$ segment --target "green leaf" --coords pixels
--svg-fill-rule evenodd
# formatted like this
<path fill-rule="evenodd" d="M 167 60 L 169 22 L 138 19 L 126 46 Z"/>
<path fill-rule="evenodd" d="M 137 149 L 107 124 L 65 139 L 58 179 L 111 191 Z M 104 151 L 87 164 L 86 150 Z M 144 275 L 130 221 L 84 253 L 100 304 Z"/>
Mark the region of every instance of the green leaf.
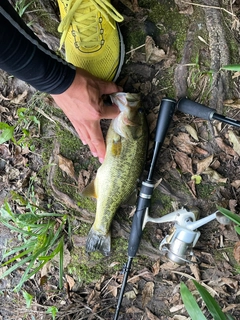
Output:
<path fill-rule="evenodd" d="M 50 313 L 52 315 L 52 319 L 55 320 L 56 319 L 56 315 L 58 311 L 58 309 L 54 306 L 52 306 L 47 309 L 47 313 Z"/>
<path fill-rule="evenodd" d="M 226 65 L 220 68 L 223 70 L 234 71 L 240 71 L 240 65 L 238 64 L 233 64 L 231 65 Z"/>
<path fill-rule="evenodd" d="M 33 301 L 33 296 L 28 293 L 29 292 L 23 291 L 22 292 L 23 296 L 26 302 L 26 307 L 29 308 L 31 307 L 32 299 Z"/>
<path fill-rule="evenodd" d="M 14 128 L 14 126 L 9 126 L 8 124 L 1 122 L 0 123 L 0 130 L 2 130 L 2 133 L 0 135 L 0 144 L 1 144 L 13 138 Z"/>
<path fill-rule="evenodd" d="M 235 230 L 239 235 L 240 233 L 240 226 L 235 226 Z"/>
<path fill-rule="evenodd" d="M 217 206 L 217 208 L 219 211 L 220 212 L 231 220 L 238 225 L 240 225 L 240 216 L 231 212 L 230 210 Z"/>
<path fill-rule="evenodd" d="M 181 297 L 183 301 L 185 307 L 192 320 L 207 320 L 197 303 L 191 292 L 189 290 L 187 286 L 182 282 L 180 285 L 180 289 Z"/>
<path fill-rule="evenodd" d="M 215 320 L 227 320 L 226 316 L 225 315 L 217 302 L 204 287 L 197 282 L 198 281 L 192 280 L 205 303 L 209 311 Z"/>
<path fill-rule="evenodd" d="M 191 178 L 191 180 L 194 180 L 196 185 L 200 184 L 202 181 L 202 177 L 199 175 L 193 175 Z"/>

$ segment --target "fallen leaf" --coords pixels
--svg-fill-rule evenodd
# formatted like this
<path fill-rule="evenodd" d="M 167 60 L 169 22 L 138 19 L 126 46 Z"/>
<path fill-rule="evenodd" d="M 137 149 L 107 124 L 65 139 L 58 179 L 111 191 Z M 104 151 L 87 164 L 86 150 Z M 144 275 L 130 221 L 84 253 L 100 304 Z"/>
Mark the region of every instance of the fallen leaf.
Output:
<path fill-rule="evenodd" d="M 163 49 L 158 49 L 160 48 L 156 47 L 154 40 L 149 36 L 147 36 L 145 42 L 145 46 L 146 62 L 153 63 L 157 63 L 161 61 L 167 57 L 167 56 Z"/>
<path fill-rule="evenodd" d="M 199 160 L 197 164 L 197 174 L 201 174 L 203 172 L 209 167 L 213 160 L 213 155 L 210 155 L 209 157 L 202 159 L 204 160 Z"/>
<path fill-rule="evenodd" d="M 212 180 L 213 180 L 219 183 L 225 183 L 227 182 L 227 178 L 224 178 L 214 170 L 210 168 L 208 168 L 202 173 L 205 174 L 206 174 L 210 176 Z"/>
<path fill-rule="evenodd" d="M 235 180 L 231 183 L 231 187 L 232 186 L 237 189 L 240 187 L 240 180 Z"/>
<path fill-rule="evenodd" d="M 26 89 L 25 91 L 21 92 L 23 93 L 18 95 L 18 96 L 11 100 L 11 103 L 16 104 L 21 104 L 25 102 L 26 101 L 24 101 L 27 96 L 28 92 Z"/>
<path fill-rule="evenodd" d="M 230 199 L 229 202 L 229 208 L 231 212 L 236 213 L 236 206 L 238 205 L 238 201 L 235 199 Z"/>
<path fill-rule="evenodd" d="M 223 141 L 220 137 L 216 137 L 218 138 L 215 138 L 215 140 L 220 149 L 221 149 L 227 154 L 235 157 L 236 156 L 237 156 L 236 152 L 234 151 L 232 147 L 229 146 L 225 143 Z"/>
<path fill-rule="evenodd" d="M 78 187 L 80 192 L 82 192 L 89 182 L 91 175 L 90 171 L 86 170 L 85 171 L 84 169 L 79 172 L 78 181 Z"/>
<path fill-rule="evenodd" d="M 187 125 L 184 126 L 187 131 L 191 136 L 191 137 L 197 141 L 199 141 L 198 137 L 197 132 L 192 126 L 187 124 Z"/>
<path fill-rule="evenodd" d="M 57 155 L 58 159 L 58 164 L 60 169 L 62 170 L 69 176 L 75 180 L 75 173 L 73 163 L 72 161 L 64 157 L 59 154 Z"/>
<path fill-rule="evenodd" d="M 124 294 L 124 298 L 125 296 L 128 300 L 132 299 L 135 299 L 136 298 L 136 294 L 134 290 L 132 290 L 127 292 Z"/>
<path fill-rule="evenodd" d="M 189 3 L 185 3 L 184 1 L 180 0 L 175 0 L 175 4 L 177 5 L 179 9 L 179 13 L 183 14 L 192 15 L 193 13 L 193 6 Z"/>
<path fill-rule="evenodd" d="M 191 257 L 191 262 L 194 262 L 189 264 L 191 271 L 193 274 L 195 278 L 198 282 L 201 281 L 200 270 L 198 264 L 196 263 L 197 261 L 196 257 L 194 256 Z"/>
<path fill-rule="evenodd" d="M 113 295 L 115 297 L 117 297 L 118 291 L 118 286 L 116 285 L 108 285 L 107 287 L 107 291 Z"/>
<path fill-rule="evenodd" d="M 160 270 L 160 259 L 159 259 L 153 264 L 152 269 L 152 271 L 154 276 L 158 274 Z"/>
<path fill-rule="evenodd" d="M 229 137 L 229 141 L 233 144 L 233 148 L 235 152 L 239 155 L 240 155 L 240 137 L 239 137 L 231 130 L 229 130 L 228 133 Z"/>
<path fill-rule="evenodd" d="M 150 301 L 153 296 L 154 288 L 154 283 L 152 282 L 147 282 L 144 287 L 142 293 L 142 306 L 145 307 L 149 301 Z"/>
<path fill-rule="evenodd" d="M 187 173 L 188 172 L 192 174 L 193 174 L 192 169 L 192 159 L 189 157 L 188 157 L 186 153 L 180 152 L 176 152 L 174 158 L 177 164 L 183 173 Z"/>
<path fill-rule="evenodd" d="M 190 139 L 189 134 L 182 132 L 181 132 L 177 134 L 179 135 L 173 137 L 173 143 L 179 150 L 188 154 L 192 154 L 194 150 L 194 144 Z"/>
<path fill-rule="evenodd" d="M 126 308 L 126 313 L 134 313 L 132 314 L 137 313 L 143 313 L 143 310 L 140 309 L 134 306 L 131 307 L 127 309 Z"/>
<path fill-rule="evenodd" d="M 66 280 L 69 286 L 70 291 L 71 290 L 75 284 L 75 282 L 73 278 L 67 274 L 65 275 L 66 279 Z"/>
<path fill-rule="evenodd" d="M 171 307 L 169 311 L 173 313 L 174 312 L 176 312 L 184 308 L 184 306 L 185 305 L 182 304 L 178 305 Z"/>
<path fill-rule="evenodd" d="M 234 249 L 233 254 L 234 252 L 234 257 L 238 264 L 240 264 L 240 241 L 239 241 L 235 243 Z"/>
<path fill-rule="evenodd" d="M 228 99 L 230 100 L 226 100 L 223 102 L 224 106 L 234 107 L 236 108 L 240 108 L 240 99 Z M 238 77 L 240 75 L 239 71 L 238 73 Z"/>
<path fill-rule="evenodd" d="M 159 318 L 157 317 L 151 312 L 150 311 L 148 308 L 145 308 L 147 317 L 148 320 L 159 320 Z"/>

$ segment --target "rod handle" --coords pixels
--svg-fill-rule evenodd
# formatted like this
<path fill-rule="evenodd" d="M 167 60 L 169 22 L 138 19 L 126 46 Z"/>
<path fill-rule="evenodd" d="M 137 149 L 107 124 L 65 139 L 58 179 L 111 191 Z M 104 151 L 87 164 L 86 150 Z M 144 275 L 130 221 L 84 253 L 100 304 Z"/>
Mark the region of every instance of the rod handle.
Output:
<path fill-rule="evenodd" d="M 181 111 L 181 112 L 189 114 L 206 120 L 212 120 L 212 118 L 216 110 L 214 109 L 201 104 L 190 100 L 191 99 L 183 98 L 179 100 L 177 104 L 177 110 Z"/>

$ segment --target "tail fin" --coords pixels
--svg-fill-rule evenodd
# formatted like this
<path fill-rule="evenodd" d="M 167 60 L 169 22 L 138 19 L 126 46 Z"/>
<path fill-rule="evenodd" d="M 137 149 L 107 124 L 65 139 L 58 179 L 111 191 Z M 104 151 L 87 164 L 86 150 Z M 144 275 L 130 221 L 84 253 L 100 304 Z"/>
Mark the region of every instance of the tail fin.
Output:
<path fill-rule="evenodd" d="M 106 256 L 110 255 L 111 249 L 111 239 L 110 232 L 106 235 L 99 234 L 99 233 L 93 230 L 93 228 L 92 227 L 88 235 L 86 243 L 86 251 L 88 252 L 92 252 L 97 250 L 101 252 L 102 254 Z"/>

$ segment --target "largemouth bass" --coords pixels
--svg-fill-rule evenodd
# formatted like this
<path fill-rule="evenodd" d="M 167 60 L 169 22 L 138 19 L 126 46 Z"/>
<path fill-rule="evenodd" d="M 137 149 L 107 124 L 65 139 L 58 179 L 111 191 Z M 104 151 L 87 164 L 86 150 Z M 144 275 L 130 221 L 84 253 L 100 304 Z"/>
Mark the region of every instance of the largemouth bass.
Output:
<path fill-rule="evenodd" d="M 96 197 L 97 201 L 96 215 L 94 223 L 88 235 L 86 245 L 86 251 L 90 252 L 98 250 L 105 255 L 109 255 L 111 250 L 111 243 L 110 228 L 112 220 L 117 210 L 121 204 L 127 201 L 136 188 L 137 182 L 143 171 L 146 159 L 148 144 L 148 128 L 145 116 L 140 104 L 140 98 L 139 94 L 121 93 L 111 95 L 112 102 L 116 104 L 120 109 L 120 113 L 117 118 L 113 119 L 108 130 L 106 140 L 106 156 L 104 161 L 98 170 L 95 180 L 85 188 L 83 194 Z"/>

